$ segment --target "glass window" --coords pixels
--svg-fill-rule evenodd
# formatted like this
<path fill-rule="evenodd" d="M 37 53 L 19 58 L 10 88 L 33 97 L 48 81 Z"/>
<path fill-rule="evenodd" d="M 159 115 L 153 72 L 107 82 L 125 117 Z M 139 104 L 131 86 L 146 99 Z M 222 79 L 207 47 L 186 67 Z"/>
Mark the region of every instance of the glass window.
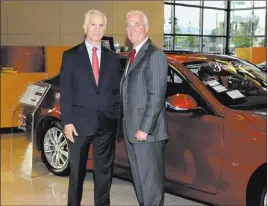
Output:
<path fill-rule="evenodd" d="M 253 1 L 231 1 L 231 9 L 235 9 L 246 8 L 252 8 L 253 6 Z"/>
<path fill-rule="evenodd" d="M 265 35 L 265 19 L 266 13 L 265 9 L 256 9 L 252 12 L 254 12 L 252 18 L 252 34 L 255 35 Z"/>
<path fill-rule="evenodd" d="M 232 38 L 231 40 L 231 44 L 235 47 L 250 47 L 251 45 L 252 38 L 250 37 L 235 37 L 237 38 Z"/>
<path fill-rule="evenodd" d="M 225 35 L 225 11 L 220 10 L 208 9 L 204 9 L 204 17 L 203 30 L 203 34 L 208 35 Z"/>
<path fill-rule="evenodd" d="M 183 0 L 185 1 L 181 0 L 175 0 L 175 3 L 177 3 L 189 5 L 195 5 L 200 6 L 200 2 L 202 1 L 195 1 Z"/>
<path fill-rule="evenodd" d="M 227 2 L 228 1 L 204 1 L 204 6 L 210 7 L 221 8 L 226 8 Z"/>
<path fill-rule="evenodd" d="M 266 39 L 265 36 L 266 32 L 265 30 L 267 22 L 266 15 L 266 9 L 263 8 L 267 6 L 266 0 L 250 0 L 246 1 L 234 0 L 230 0 L 230 10 L 226 10 L 229 0 L 216 0 L 212 1 L 204 0 L 195 1 L 185 0 L 164 0 L 164 31 L 165 35 L 164 40 L 164 50 L 186 50 L 200 52 L 200 51 L 218 53 L 224 53 L 227 46 L 229 47 L 230 54 L 235 54 L 236 48 L 240 48 L 256 46 L 265 46 Z M 226 19 L 227 15 L 230 15 L 230 22 L 228 22 L 230 39 L 229 45 L 226 45 L 226 37 L 227 33 L 226 29 L 227 25 Z M 207 7 L 221 8 L 222 9 L 202 8 L 202 6 Z M 203 22 L 201 22 L 201 13 L 203 16 Z M 201 37 L 202 39 L 203 45 L 201 45 Z"/>
<path fill-rule="evenodd" d="M 203 37 L 203 52 L 212 53 L 224 53 L 225 47 L 225 38 L 217 37 L 219 38 L 215 37 Z"/>
<path fill-rule="evenodd" d="M 185 94 L 185 91 L 183 90 L 187 89 L 189 90 L 191 88 L 183 78 L 176 72 L 175 71 L 170 65 L 168 68 L 167 85 L 166 97 L 168 97 L 179 94 Z"/>
<path fill-rule="evenodd" d="M 175 39 L 174 50 L 184 50 L 198 52 L 200 51 L 200 38 L 195 36 L 176 36 Z"/>
<path fill-rule="evenodd" d="M 265 45 L 265 37 L 254 37 L 253 40 L 253 47 L 264 47 Z"/>
<path fill-rule="evenodd" d="M 251 28 L 252 14 L 253 10 L 237 10 L 235 11 L 231 11 L 231 16 L 230 20 L 231 24 L 230 29 L 230 35 L 233 36 L 244 36 L 251 35 L 252 30 Z"/>
<path fill-rule="evenodd" d="M 254 5 L 255 9 L 257 7 L 266 7 L 266 1 L 262 1 L 258 0 L 259 1 L 254 1 Z"/>
<path fill-rule="evenodd" d="M 186 78 L 187 77 L 180 75 L 182 74 L 178 72 L 179 70 L 179 68 L 177 72 L 172 66 L 169 65 L 168 70 L 167 82 L 167 86 L 166 97 L 168 97 L 179 94 L 185 94 L 189 95 L 196 100 L 197 104 L 204 109 L 207 113 L 211 113 L 212 114 L 211 110 L 208 107 L 206 101 L 204 101 L 204 100 L 196 90 L 189 82 Z"/>
<path fill-rule="evenodd" d="M 175 21 L 177 28 L 175 32 L 175 33 L 188 34 L 200 34 L 200 8 L 188 7 L 180 6 L 176 6 L 175 9 L 175 16 L 176 20 Z"/>
<path fill-rule="evenodd" d="M 174 6 L 170 5 L 165 4 L 164 7 L 164 33 L 169 34 L 174 33 L 173 30 L 174 21 L 172 15 L 173 17 L 172 13 L 173 7 Z"/>
<path fill-rule="evenodd" d="M 260 69 L 253 65 L 239 59 L 235 59 L 227 57 L 222 57 L 218 56 L 214 59 L 209 58 L 209 61 L 199 62 L 195 62 L 183 63 L 188 69 L 192 70 L 203 83 L 220 102 L 226 106 L 235 109 L 245 109 L 262 108 L 266 108 L 267 103 L 266 99 L 267 97 L 267 93 L 266 89 L 267 85 L 267 78 L 265 74 Z"/>
<path fill-rule="evenodd" d="M 250 37 L 234 37 L 236 38 L 231 38 L 229 42 L 229 54 L 234 55 L 235 55 L 235 52 L 236 48 L 240 48 L 251 47 L 252 43 L 252 38 Z"/>
<path fill-rule="evenodd" d="M 164 38 L 164 50 L 173 50 L 173 36 L 171 36 L 165 35 Z"/>

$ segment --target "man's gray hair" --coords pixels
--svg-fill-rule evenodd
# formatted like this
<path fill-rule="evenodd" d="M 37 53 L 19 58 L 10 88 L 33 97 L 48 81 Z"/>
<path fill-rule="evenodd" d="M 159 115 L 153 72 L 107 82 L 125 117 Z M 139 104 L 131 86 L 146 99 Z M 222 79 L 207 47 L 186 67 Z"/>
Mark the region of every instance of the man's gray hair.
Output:
<path fill-rule="evenodd" d="M 89 20 L 92 15 L 100 15 L 104 17 L 105 23 L 105 28 L 107 24 L 107 18 L 101 11 L 97 10 L 89 10 L 85 15 L 84 24 L 88 24 Z"/>
<path fill-rule="evenodd" d="M 132 14 L 136 14 L 143 15 L 144 22 L 145 26 L 149 26 L 149 22 L 147 16 L 143 11 L 137 10 L 132 10 L 128 12 L 126 16 L 126 19 L 128 19 L 128 16 Z"/>

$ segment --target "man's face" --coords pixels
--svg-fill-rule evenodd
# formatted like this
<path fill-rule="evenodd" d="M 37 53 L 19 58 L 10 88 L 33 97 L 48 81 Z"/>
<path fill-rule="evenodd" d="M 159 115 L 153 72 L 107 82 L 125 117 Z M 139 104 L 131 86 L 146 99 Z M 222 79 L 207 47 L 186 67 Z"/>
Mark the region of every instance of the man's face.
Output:
<path fill-rule="evenodd" d="M 144 19 L 142 14 L 130 14 L 127 19 L 126 24 L 126 29 L 128 38 L 133 45 L 133 46 L 137 46 L 139 44 L 143 41 L 144 41 L 147 36 L 148 36 L 148 32 L 149 26 L 146 26 L 144 23 Z"/>
<path fill-rule="evenodd" d="M 101 15 L 91 15 L 90 19 L 89 20 L 88 24 L 84 24 L 83 27 L 87 36 L 88 40 L 91 41 L 96 42 L 96 43 L 100 42 L 103 36 L 106 29 L 105 22 L 105 20 L 103 16 Z"/>

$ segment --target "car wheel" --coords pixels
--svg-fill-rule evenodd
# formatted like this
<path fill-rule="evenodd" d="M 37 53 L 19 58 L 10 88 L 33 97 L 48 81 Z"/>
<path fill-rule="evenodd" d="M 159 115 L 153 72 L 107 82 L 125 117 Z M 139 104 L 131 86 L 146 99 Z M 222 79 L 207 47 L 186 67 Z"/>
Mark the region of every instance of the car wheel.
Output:
<path fill-rule="evenodd" d="M 253 189 L 255 189 L 253 193 L 252 191 L 250 198 L 247 202 L 247 206 L 267 206 L 267 189 L 266 185 L 262 187 L 256 187 Z"/>
<path fill-rule="evenodd" d="M 41 155 L 44 163 L 48 169 L 50 171 L 54 174 L 60 176 L 65 176 L 69 175 L 69 144 L 65 135 L 64 136 L 63 128 L 59 122 L 55 121 L 53 121 L 45 127 L 44 132 L 42 138 L 42 146 Z"/>
<path fill-rule="evenodd" d="M 263 190 L 261 197 L 260 203 L 261 201 L 261 206 L 267 206 L 267 188 L 266 186 Z"/>

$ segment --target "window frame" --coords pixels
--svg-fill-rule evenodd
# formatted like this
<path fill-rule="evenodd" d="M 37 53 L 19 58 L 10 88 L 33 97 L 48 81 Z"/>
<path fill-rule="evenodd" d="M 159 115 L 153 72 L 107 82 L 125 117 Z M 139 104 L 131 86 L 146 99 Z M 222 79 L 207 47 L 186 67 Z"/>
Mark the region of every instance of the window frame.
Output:
<path fill-rule="evenodd" d="M 267 46 L 267 8 L 267 1 L 266 3 L 266 7 L 255 7 L 255 2 L 258 0 L 253 0 L 253 6 L 249 8 L 231 8 L 231 1 L 235 1 L 233 0 L 229 1 L 229 0 L 226 1 L 226 8 L 220 8 L 209 6 L 204 6 L 204 0 L 200 0 L 200 5 L 188 5 L 183 3 L 179 3 L 175 1 L 167 1 L 169 2 L 164 1 L 164 5 L 171 5 L 172 7 L 171 18 L 173 18 L 173 20 L 171 20 L 171 28 L 174 27 L 171 30 L 171 33 L 164 33 L 164 39 L 168 36 L 172 38 L 172 40 L 167 40 L 172 43 L 171 48 L 165 49 L 165 45 L 163 50 L 169 51 L 174 49 L 175 37 L 178 36 L 192 36 L 200 38 L 199 43 L 199 52 L 203 52 L 203 49 L 204 37 L 210 37 L 215 38 L 219 37 L 224 38 L 224 40 L 225 44 L 223 45 L 224 49 L 222 54 L 229 54 L 232 50 L 231 46 L 232 46 L 231 42 L 230 40 L 235 37 L 239 37 L 230 34 L 231 13 L 234 11 L 247 10 L 253 10 L 265 9 L 265 33 L 264 35 L 260 35 L 240 36 L 243 37 L 249 37 L 250 39 L 250 47 L 253 47 L 253 43 L 254 39 L 259 37 L 264 38 L 264 47 Z M 182 33 L 176 34 L 175 31 L 175 10 L 176 6 L 180 6 L 192 8 L 200 8 L 200 15 L 199 19 L 200 33 L 198 34 L 192 34 Z M 225 15 L 224 20 L 225 24 L 224 33 L 226 35 L 205 35 L 203 34 L 204 22 L 204 13 L 205 9 L 209 9 L 220 10 L 225 11 Z M 213 53 L 218 53 L 216 52 L 210 52 Z"/>

